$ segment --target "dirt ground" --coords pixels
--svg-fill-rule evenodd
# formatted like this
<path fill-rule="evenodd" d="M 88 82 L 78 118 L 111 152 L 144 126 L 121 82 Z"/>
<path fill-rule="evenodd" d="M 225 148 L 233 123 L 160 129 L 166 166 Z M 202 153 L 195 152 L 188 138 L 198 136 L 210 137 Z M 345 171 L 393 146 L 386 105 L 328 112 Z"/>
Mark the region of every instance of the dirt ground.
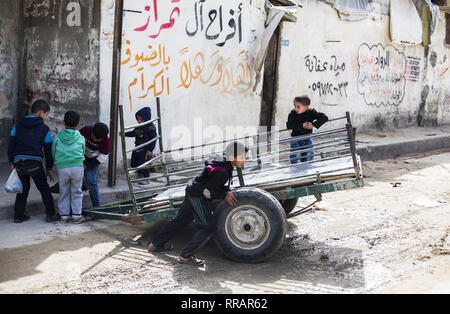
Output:
<path fill-rule="evenodd" d="M 450 151 L 440 151 L 401 157 L 397 159 L 364 163 L 365 187 L 354 190 L 324 194 L 322 205 L 327 210 L 305 214 L 288 221 L 288 232 L 286 240 L 277 254 L 267 262 L 256 264 L 240 264 L 225 259 L 212 240 L 199 252 L 199 256 L 208 260 L 207 268 L 197 268 L 179 264 L 174 260 L 185 242 L 195 231 L 194 227 L 186 228 L 173 240 L 176 250 L 169 254 L 149 254 L 143 244 L 150 240 L 161 227 L 161 223 L 138 226 L 100 221 L 89 221 L 82 227 L 56 223 L 37 231 L 29 230 L 24 240 L 13 237 L 15 225 L 8 221 L 0 222 L 0 293 L 257 293 L 450 293 Z M 299 205 L 310 203 L 311 199 L 305 197 Z"/>

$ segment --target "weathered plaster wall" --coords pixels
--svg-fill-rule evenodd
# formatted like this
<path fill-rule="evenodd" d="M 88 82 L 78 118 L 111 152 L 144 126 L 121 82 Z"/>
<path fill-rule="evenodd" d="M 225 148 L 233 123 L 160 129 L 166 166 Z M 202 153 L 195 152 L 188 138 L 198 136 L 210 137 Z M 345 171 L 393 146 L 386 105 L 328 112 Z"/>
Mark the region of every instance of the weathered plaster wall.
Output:
<path fill-rule="evenodd" d="M 68 110 L 75 110 L 81 114 L 81 125 L 87 125 L 98 121 L 99 107 L 99 80 L 100 2 L 93 0 L 80 0 L 76 1 L 62 0 L 25 0 L 23 12 L 24 20 L 24 41 L 23 45 L 24 55 L 24 79 L 23 86 L 26 106 L 21 108 L 22 115 L 28 113 L 29 107 L 37 98 L 43 98 L 49 101 L 52 106 L 52 112 L 47 122 L 51 128 L 55 132 L 63 128 L 62 124 L 64 113 Z"/>
<path fill-rule="evenodd" d="M 10 131 L 15 121 L 16 113 L 18 102 L 19 74 L 18 66 L 19 62 L 19 49 L 20 27 L 19 23 L 20 19 L 20 12 L 19 1 L 0 1 L 0 146 L 2 146 L 7 139 Z"/>
<path fill-rule="evenodd" d="M 326 113 L 331 117 L 341 116 L 347 111 L 351 111 L 354 124 L 361 130 L 377 128 L 382 129 L 417 125 L 419 120 L 424 124 L 450 123 L 448 98 L 444 97 L 449 94 L 450 86 L 440 79 L 440 75 L 445 77 L 448 64 L 448 50 L 442 45 L 445 34 L 445 23 L 441 22 L 433 37 L 433 43 L 427 55 L 423 46 L 405 47 L 392 44 L 389 34 L 390 25 L 389 16 L 383 15 L 381 20 L 344 21 L 339 18 L 335 10 L 327 4 L 315 1 L 309 1 L 307 6 L 297 12 L 298 23 L 283 23 L 279 71 L 279 85 L 275 124 L 284 127 L 288 114 L 293 108 L 292 101 L 295 96 L 306 94 L 310 95 L 313 108 Z M 435 66 L 430 65 L 431 57 L 436 62 Z"/>
<path fill-rule="evenodd" d="M 437 29 L 432 37 L 432 43 L 425 51 L 425 56 L 427 60 L 427 66 L 424 71 L 423 90 L 423 100 L 421 108 L 423 112 L 423 119 L 418 121 L 421 125 L 433 125 L 450 123 L 450 75 L 449 71 L 450 61 L 450 48 L 445 46 L 446 23 L 445 14 L 442 13 L 440 22 Z"/>
<path fill-rule="evenodd" d="M 150 106 L 156 116 L 156 104 L 155 97 L 161 97 L 162 113 L 163 137 L 165 149 L 194 144 L 208 143 L 212 141 L 245 133 L 245 128 L 250 127 L 256 130 L 259 122 L 260 107 L 261 101 L 260 88 L 253 92 L 254 73 L 253 64 L 257 41 L 264 27 L 265 16 L 263 0 L 221 1 L 215 0 L 197 1 L 165 1 L 159 0 L 139 1 L 125 0 L 124 6 L 125 12 L 124 16 L 121 76 L 121 103 L 124 107 L 127 125 L 136 124 L 134 113 L 145 106 Z M 110 68 L 106 65 L 111 64 L 110 54 L 103 55 L 112 49 L 114 10 L 109 0 L 104 0 L 102 12 L 101 47 L 102 51 L 101 88 L 101 115 L 105 120 L 109 115 L 110 87 Z"/>

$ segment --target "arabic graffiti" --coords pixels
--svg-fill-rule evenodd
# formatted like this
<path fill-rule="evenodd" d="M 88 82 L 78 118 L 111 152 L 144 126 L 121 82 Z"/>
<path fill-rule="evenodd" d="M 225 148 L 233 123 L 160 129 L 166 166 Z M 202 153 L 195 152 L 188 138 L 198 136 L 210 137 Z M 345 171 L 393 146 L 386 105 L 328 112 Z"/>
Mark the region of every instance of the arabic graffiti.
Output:
<path fill-rule="evenodd" d="M 210 9 L 207 15 L 207 19 L 205 22 L 204 13 L 204 5 L 207 0 L 198 0 L 194 2 L 195 24 L 195 28 L 193 28 L 191 23 L 188 21 L 186 25 L 186 34 L 190 37 L 194 37 L 200 32 L 205 32 L 205 38 L 208 40 L 218 40 L 224 31 L 224 12 L 223 5 L 220 5 L 218 9 Z M 226 42 L 230 40 L 236 36 L 237 32 L 240 44 L 242 41 L 242 8 L 243 4 L 239 3 L 236 9 L 232 9 L 228 10 L 229 18 L 227 25 L 232 31 L 226 35 L 224 39 L 219 41 L 216 45 L 219 47 L 225 46 Z M 216 31 L 212 32 L 215 27 Z"/>
<path fill-rule="evenodd" d="M 200 51 L 193 56 L 189 54 L 189 48 L 187 47 L 180 51 L 180 56 L 187 55 L 180 68 L 180 83 L 176 88 L 189 88 L 194 80 L 199 80 L 203 85 L 207 85 L 211 87 L 220 86 L 223 93 L 230 93 L 242 85 L 244 86 L 243 93 L 251 89 L 253 82 L 253 70 L 249 63 L 248 51 L 244 50 L 239 53 L 234 60 L 233 57 L 225 58 L 220 55 L 218 50 L 209 56 L 209 60 L 213 60 L 210 65 L 214 64 L 212 70 L 209 74 L 204 72 L 206 63 L 204 54 Z"/>
<path fill-rule="evenodd" d="M 244 47 L 235 48 L 243 43 L 243 17 L 245 13 L 243 1 L 229 2 L 224 3 L 216 0 L 199 0 L 183 3 L 179 0 L 144 0 L 125 10 L 133 19 L 137 16 L 141 18 L 138 22 L 131 20 L 124 25 L 129 25 L 129 30 L 125 27 L 126 34 L 123 38 L 124 45 L 121 66 L 125 69 L 122 78 L 128 91 L 128 98 L 130 109 L 141 99 L 148 99 L 161 96 L 173 96 L 174 92 L 192 88 L 198 86 L 213 88 L 220 93 L 245 92 L 251 89 L 254 78 L 252 60 L 249 56 L 248 48 Z M 208 43 L 212 43 L 212 49 L 204 49 L 205 38 Z M 106 37 L 110 36 L 110 32 L 105 30 L 102 34 Z M 186 12 L 190 8 L 194 9 L 189 16 Z M 192 43 L 185 44 L 186 39 Z"/>
<path fill-rule="evenodd" d="M 407 80 L 413 82 L 417 82 L 420 80 L 421 64 L 421 58 L 412 56 L 408 56 L 407 59 L 407 66 L 405 75 Z"/>
<path fill-rule="evenodd" d="M 130 105 L 130 109 L 132 109 L 133 103 L 132 88 L 135 86 L 140 87 L 141 94 L 138 98 L 145 98 L 150 95 L 153 97 L 158 97 L 164 94 L 170 95 L 170 83 L 169 76 L 164 74 L 169 71 L 169 66 L 171 62 L 170 56 L 166 56 L 166 47 L 160 44 L 155 48 L 150 45 L 147 46 L 147 50 L 144 55 L 144 51 L 135 54 L 132 59 L 131 44 L 130 40 L 126 40 L 126 44 L 128 47 L 125 54 L 128 56 L 121 64 L 123 66 L 127 65 L 128 69 L 133 69 L 134 73 L 132 82 L 128 86 L 128 93 Z M 155 68 L 159 72 L 155 75 L 150 75 L 151 78 L 146 80 L 145 75 L 149 73 L 153 73 Z M 145 84 L 150 81 L 151 85 Z M 140 81 L 139 85 L 136 84 Z"/>
<path fill-rule="evenodd" d="M 349 84 L 347 80 L 340 79 L 343 75 L 346 69 L 346 63 L 338 61 L 337 57 L 333 55 L 328 59 L 321 59 L 315 55 L 308 54 L 304 59 L 306 68 L 311 74 L 316 73 L 321 75 L 319 80 L 309 85 L 308 88 L 317 93 L 322 97 L 327 96 L 338 96 L 347 98 L 347 88 Z M 330 76 L 327 78 L 324 76 Z"/>
<path fill-rule="evenodd" d="M 322 61 L 316 56 L 307 55 L 304 59 L 305 61 L 305 65 L 309 72 L 322 72 L 329 71 L 333 73 L 336 77 L 340 75 L 341 73 L 345 71 L 346 67 L 346 66 L 345 62 L 340 63 L 335 55 L 331 55 L 331 61 L 329 60 Z"/>
<path fill-rule="evenodd" d="M 151 18 L 154 17 L 154 24 L 157 25 L 159 16 L 158 9 L 158 0 L 153 0 L 153 7 L 148 5 L 144 7 L 144 10 L 149 13 L 146 24 L 142 26 L 135 28 L 134 31 L 139 32 L 143 32 L 148 30 L 150 25 Z M 160 24 L 159 29 L 155 34 L 155 32 L 148 36 L 150 38 L 155 39 L 159 37 L 162 31 L 173 28 L 176 22 L 176 18 L 180 17 L 181 12 L 179 7 L 175 6 L 170 13 L 169 22 Z M 179 3 L 181 0 L 171 0 L 171 3 Z M 151 12 L 153 8 L 153 16 Z"/>
<path fill-rule="evenodd" d="M 406 82 L 405 76 L 406 68 L 406 60 L 405 55 L 389 44 L 385 47 L 381 44 L 370 46 L 367 44 L 362 44 L 359 49 L 358 54 L 358 63 L 359 67 L 358 80 L 358 90 L 360 94 L 364 96 L 364 99 L 367 105 L 379 107 L 382 106 L 399 106 L 404 99 Z"/>

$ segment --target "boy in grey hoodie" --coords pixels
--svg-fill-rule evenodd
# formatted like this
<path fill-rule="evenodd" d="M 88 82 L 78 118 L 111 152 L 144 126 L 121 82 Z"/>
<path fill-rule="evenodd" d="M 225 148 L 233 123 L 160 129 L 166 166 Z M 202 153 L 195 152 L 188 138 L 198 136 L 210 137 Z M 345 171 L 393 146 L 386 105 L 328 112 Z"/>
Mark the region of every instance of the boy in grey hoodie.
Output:
<path fill-rule="evenodd" d="M 82 185 L 84 174 L 84 169 L 83 164 L 86 144 L 85 139 L 77 129 L 80 124 L 80 115 L 74 111 L 67 111 L 64 117 L 64 121 L 65 129 L 56 136 L 52 146 L 52 155 L 55 161 L 55 165 L 58 170 L 59 186 L 60 192 L 58 202 L 59 213 L 61 217 L 62 222 L 67 223 L 70 219 L 70 213 L 72 209 L 72 218 L 75 223 L 81 223 L 87 220 L 81 216 L 82 210 Z"/>

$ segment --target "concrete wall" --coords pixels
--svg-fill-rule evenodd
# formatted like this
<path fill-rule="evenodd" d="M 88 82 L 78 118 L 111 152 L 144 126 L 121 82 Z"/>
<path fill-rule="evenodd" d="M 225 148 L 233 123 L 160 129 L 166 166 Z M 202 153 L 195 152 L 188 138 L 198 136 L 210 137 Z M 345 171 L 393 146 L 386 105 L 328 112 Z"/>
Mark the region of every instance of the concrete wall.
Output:
<path fill-rule="evenodd" d="M 449 51 L 443 44 L 445 33 L 444 13 L 439 25 L 432 38 L 432 45 L 426 49 L 421 45 L 410 47 L 405 47 L 392 44 L 389 33 L 390 27 L 389 16 L 383 14 L 381 20 L 344 21 L 339 18 L 336 10 L 329 5 L 319 1 L 308 1 L 307 6 L 297 12 L 298 23 L 283 23 L 281 35 L 282 43 L 280 55 L 278 98 L 276 104 L 275 125 L 285 126 L 288 114 L 293 108 L 292 101 L 295 96 L 306 94 L 310 95 L 313 108 L 326 113 L 331 117 L 341 116 L 347 111 L 351 111 L 354 124 L 361 130 L 395 128 L 423 124 L 450 123 L 448 94 L 450 90 L 447 74 Z M 377 64 L 376 60 L 381 57 L 390 62 Z M 379 74 L 385 81 L 370 79 Z"/>
<path fill-rule="evenodd" d="M 141 1 L 125 0 L 120 101 L 125 110 L 126 124 L 135 124 L 134 112 L 145 106 L 150 106 L 156 116 L 155 96 L 161 97 L 164 149 L 206 143 L 255 131 L 259 123 L 261 107 L 261 81 L 254 92 L 252 87 L 255 80 L 254 61 L 266 17 L 263 0 L 221 1 L 217 0 L 171 1 Z M 422 46 L 404 47 L 392 44 L 389 34 L 390 25 L 389 16 L 383 14 L 381 20 L 366 19 L 358 22 L 344 22 L 330 5 L 317 1 L 309 1 L 297 14 L 298 22 L 282 24 L 274 125 L 284 128 L 287 115 L 292 108 L 292 100 L 295 95 L 310 94 L 314 107 L 334 118 L 350 110 L 355 125 L 361 130 L 450 123 L 450 98 L 449 49 L 444 46 L 445 30 L 444 13 L 428 49 Z M 0 1 L 0 123 L 3 135 L 8 134 L 17 111 L 19 116 L 27 114 L 29 105 L 37 98 L 47 99 L 54 107 L 48 122 L 55 132 L 61 129 L 62 116 L 67 109 L 75 109 L 82 114 L 82 125 L 99 121 L 109 124 L 110 111 L 114 0 L 23 0 L 22 13 L 18 1 Z M 388 83 L 370 80 L 375 73 L 388 79 Z M 389 63 L 376 64 L 376 58 L 384 57 Z M 19 64 L 19 47 L 22 47 L 22 60 Z"/>
<path fill-rule="evenodd" d="M 20 1 L 0 1 L 0 146 L 4 145 L 14 124 L 18 105 L 19 72 L 20 30 L 19 26 L 20 20 Z"/>
<path fill-rule="evenodd" d="M 68 110 L 75 110 L 80 113 L 82 119 L 81 124 L 86 125 L 94 123 L 98 120 L 99 108 L 99 80 L 100 26 L 100 2 L 93 0 L 80 0 L 76 1 L 62 0 L 24 0 L 23 16 L 24 38 L 23 46 L 24 62 L 23 66 L 24 72 L 23 87 L 24 103 L 29 104 L 20 108 L 22 116 L 28 113 L 29 107 L 36 98 L 43 98 L 49 101 L 52 106 L 52 112 L 47 122 L 55 133 L 63 128 L 62 122 L 64 113 Z"/>
<path fill-rule="evenodd" d="M 200 1 L 139 1 L 125 0 L 121 77 L 121 103 L 124 107 L 127 125 L 136 124 L 134 113 L 145 106 L 150 106 L 156 116 L 155 96 L 161 98 L 163 135 L 165 149 L 212 141 L 245 133 L 245 128 L 252 127 L 255 132 L 258 127 L 261 101 L 260 88 L 254 92 L 252 88 L 254 80 L 253 60 L 256 53 L 256 45 L 260 35 L 264 28 L 265 14 L 263 0 L 223 1 L 214 0 Z M 101 117 L 105 118 L 109 116 L 110 85 L 110 69 L 107 65 L 111 62 L 112 35 L 114 14 L 112 1 L 103 0 L 101 39 L 102 58 L 101 79 Z"/>

